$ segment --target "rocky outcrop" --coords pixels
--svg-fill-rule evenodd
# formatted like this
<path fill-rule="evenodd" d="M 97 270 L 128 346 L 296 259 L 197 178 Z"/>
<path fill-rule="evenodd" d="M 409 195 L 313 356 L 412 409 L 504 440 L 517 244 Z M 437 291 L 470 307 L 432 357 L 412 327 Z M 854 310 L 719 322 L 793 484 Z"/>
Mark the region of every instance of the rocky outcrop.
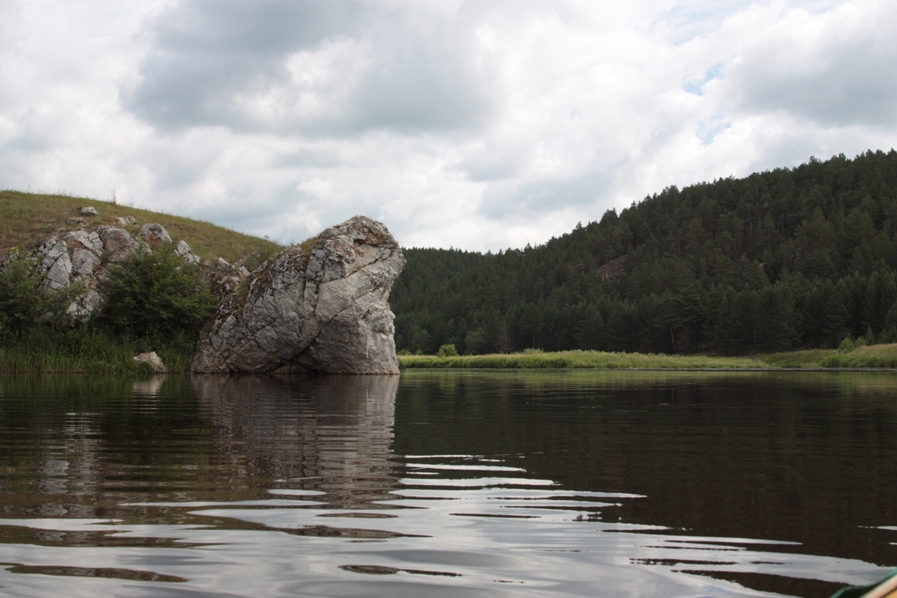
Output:
<path fill-rule="evenodd" d="M 191 366 L 192 372 L 205 373 L 236 372 L 253 373 L 340 373 L 383 374 L 398 373 L 398 363 L 395 350 L 393 316 L 387 301 L 392 284 L 404 266 L 405 260 L 397 243 L 383 224 L 364 217 L 356 217 L 321 233 L 309 248 L 290 247 L 264 264 L 222 301 L 211 326 L 201 334 Z"/>
<path fill-rule="evenodd" d="M 99 234 L 102 239 L 104 249 L 110 262 L 125 262 L 138 247 L 138 242 L 132 238 L 129 232 L 125 229 L 110 227 L 100 227 Z"/>
<path fill-rule="evenodd" d="M 191 248 L 183 239 L 176 244 L 175 253 L 181 257 L 188 265 L 200 264 L 200 258 L 193 253 Z"/>
<path fill-rule="evenodd" d="M 152 224 L 146 224 L 138 231 L 138 237 L 147 243 L 152 250 L 156 250 L 166 243 L 172 243 L 172 239 L 166 229 L 160 224 L 150 223 Z"/>
<path fill-rule="evenodd" d="M 81 229 L 67 231 L 63 229 L 54 234 L 27 257 L 37 262 L 45 274 L 44 283 L 50 290 L 61 290 L 76 284 L 82 285 L 82 292 L 78 293 L 68 308 L 68 313 L 80 322 L 86 322 L 102 308 L 104 301 L 100 289 L 107 274 L 106 265 L 123 262 L 142 247 L 146 250 L 158 249 L 163 243 L 172 243 L 171 236 L 161 224 L 146 224 L 135 238 L 124 228 L 100 226 L 91 232 Z M 191 251 L 184 241 L 178 244 L 177 252 L 186 264 L 197 264 L 200 260 Z M 0 269 L 11 260 L 16 258 L 18 254 L 11 254 L 0 260 Z M 80 213 L 95 217 L 96 211 L 87 214 L 82 207 Z"/>
<path fill-rule="evenodd" d="M 72 261 L 67 250 L 67 243 L 63 240 L 51 239 L 44 244 L 45 252 L 40 263 L 47 273 L 43 283 L 52 290 L 59 290 L 69 284 L 72 272 Z"/>

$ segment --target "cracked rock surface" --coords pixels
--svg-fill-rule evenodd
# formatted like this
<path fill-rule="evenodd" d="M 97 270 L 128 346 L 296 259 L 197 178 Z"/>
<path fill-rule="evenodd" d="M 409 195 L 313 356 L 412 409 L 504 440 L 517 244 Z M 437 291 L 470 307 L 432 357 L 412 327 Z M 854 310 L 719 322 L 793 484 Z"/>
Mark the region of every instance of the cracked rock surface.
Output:
<path fill-rule="evenodd" d="M 253 272 L 245 282 L 222 301 L 211 325 L 201 334 L 191 366 L 193 372 L 380 374 L 391 374 L 399 372 L 394 340 L 394 318 L 387 301 L 393 283 L 406 263 L 399 245 L 382 223 L 359 216 L 322 232 L 308 250 L 297 246 L 288 248 Z"/>

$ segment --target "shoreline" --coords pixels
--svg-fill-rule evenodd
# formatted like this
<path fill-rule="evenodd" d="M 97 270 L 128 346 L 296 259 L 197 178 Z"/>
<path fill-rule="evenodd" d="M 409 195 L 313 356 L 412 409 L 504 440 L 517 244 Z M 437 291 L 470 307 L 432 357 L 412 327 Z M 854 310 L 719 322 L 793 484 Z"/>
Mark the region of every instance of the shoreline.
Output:
<path fill-rule="evenodd" d="M 507 354 L 448 356 L 416 355 L 401 355 L 398 357 L 401 370 L 422 369 L 573 369 L 655 371 L 875 371 L 891 372 L 897 371 L 897 344 L 861 346 L 849 352 L 840 352 L 834 349 L 817 349 L 736 357 L 626 353 L 614 353 L 594 351 L 530 352 Z"/>

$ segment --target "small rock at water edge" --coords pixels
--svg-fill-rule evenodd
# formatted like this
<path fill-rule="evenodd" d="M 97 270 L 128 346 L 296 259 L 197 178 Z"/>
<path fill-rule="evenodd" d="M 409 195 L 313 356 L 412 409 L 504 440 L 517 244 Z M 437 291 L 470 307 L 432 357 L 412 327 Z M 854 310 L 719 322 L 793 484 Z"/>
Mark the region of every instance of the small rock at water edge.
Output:
<path fill-rule="evenodd" d="M 145 363 L 149 364 L 153 371 L 159 373 L 163 373 L 167 371 L 167 369 L 159 356 L 154 352 L 149 352 L 145 353 L 141 353 L 134 356 L 134 361 L 140 363 Z"/>

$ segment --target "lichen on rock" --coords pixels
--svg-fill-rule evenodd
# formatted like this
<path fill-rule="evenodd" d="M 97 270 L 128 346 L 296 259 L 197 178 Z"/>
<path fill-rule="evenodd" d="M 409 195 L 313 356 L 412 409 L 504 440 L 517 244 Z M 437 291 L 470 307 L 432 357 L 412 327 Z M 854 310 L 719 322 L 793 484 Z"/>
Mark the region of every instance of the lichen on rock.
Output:
<path fill-rule="evenodd" d="M 307 250 L 299 246 L 288 248 L 261 266 L 238 288 L 222 301 L 211 326 L 201 334 L 191 367 L 193 372 L 398 374 L 394 337 L 394 318 L 387 301 L 392 284 L 406 263 L 398 244 L 383 224 L 360 215 L 322 232 Z"/>

